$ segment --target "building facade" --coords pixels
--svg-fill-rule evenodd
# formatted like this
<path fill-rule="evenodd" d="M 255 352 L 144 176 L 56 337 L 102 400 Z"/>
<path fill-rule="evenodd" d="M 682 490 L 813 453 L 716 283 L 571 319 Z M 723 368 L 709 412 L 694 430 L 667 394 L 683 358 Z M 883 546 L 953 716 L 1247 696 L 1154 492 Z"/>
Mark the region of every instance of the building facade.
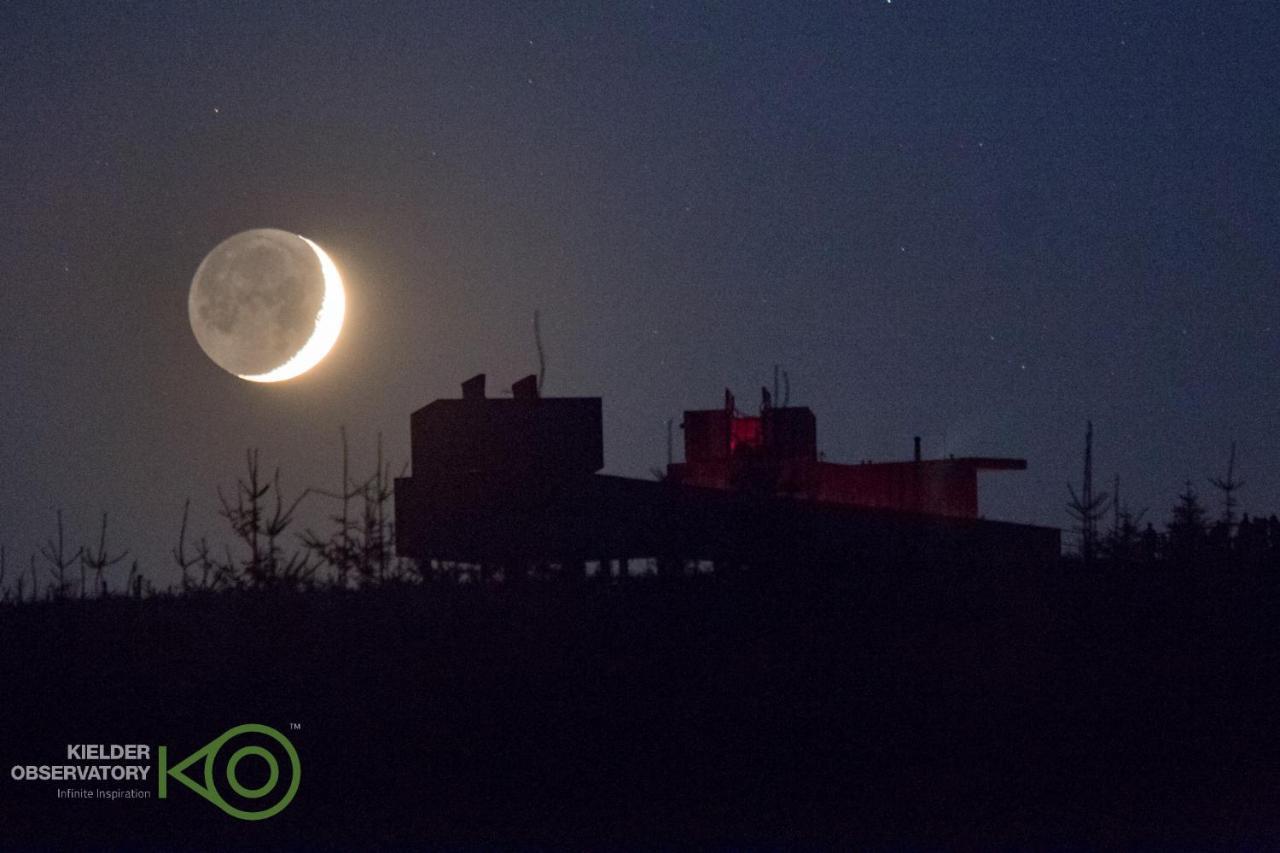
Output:
<path fill-rule="evenodd" d="M 463 384 L 462 398 L 436 400 L 411 415 L 412 474 L 395 482 L 397 551 L 420 561 L 441 560 L 507 567 L 553 564 L 577 572 L 584 563 L 649 558 L 676 570 L 693 562 L 732 566 L 807 564 L 876 568 L 943 561 L 991 565 L 1021 564 L 1056 559 L 1061 546 L 1058 529 L 984 520 L 978 517 L 977 474 L 982 470 L 1026 468 L 1023 460 L 978 458 L 925 460 L 918 457 L 906 462 L 842 466 L 818 458 L 815 419 L 808 408 L 763 406 L 757 416 L 740 415 L 727 391 L 724 408 L 684 413 L 685 462 L 671 464 L 661 482 L 604 475 L 601 398 L 542 398 L 532 375 L 515 384 L 511 398 L 488 398 L 482 374 Z"/>

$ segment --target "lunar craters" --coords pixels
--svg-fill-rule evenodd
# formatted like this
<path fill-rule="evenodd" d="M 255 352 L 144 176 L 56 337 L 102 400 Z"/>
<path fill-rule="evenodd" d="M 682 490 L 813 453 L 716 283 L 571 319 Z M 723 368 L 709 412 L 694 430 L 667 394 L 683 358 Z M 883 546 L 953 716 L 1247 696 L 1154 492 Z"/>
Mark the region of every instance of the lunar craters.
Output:
<path fill-rule="evenodd" d="M 214 248 L 198 267 L 189 294 L 189 318 L 198 343 L 214 362 L 231 373 L 242 376 L 266 373 L 287 362 L 311 338 L 325 293 L 324 275 L 317 255 L 301 237 L 278 229 L 255 229 L 234 235 Z"/>

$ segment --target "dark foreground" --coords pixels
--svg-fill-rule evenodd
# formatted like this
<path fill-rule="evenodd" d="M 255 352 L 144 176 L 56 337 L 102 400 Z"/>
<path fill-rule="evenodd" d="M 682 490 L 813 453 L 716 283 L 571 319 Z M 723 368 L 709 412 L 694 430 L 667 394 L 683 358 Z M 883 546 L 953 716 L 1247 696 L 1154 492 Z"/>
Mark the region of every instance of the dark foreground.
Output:
<path fill-rule="evenodd" d="M 1276 578 L 1242 574 L 1106 576 L 1058 567 L 999 574 L 918 570 L 785 584 L 739 577 L 493 589 L 411 587 L 360 592 L 78 602 L 0 608 L 0 845 L 141 842 L 203 846 L 303 844 L 338 849 L 388 842 L 600 844 L 610 842 L 795 842 L 824 846 L 851 842 L 911 846 L 1168 843 L 1184 846 L 1280 844 L 1280 586 Z M 294 741 L 303 767 L 298 796 L 280 815 L 257 822 L 235 820 L 180 785 L 166 800 L 68 801 L 55 798 L 61 782 L 14 782 L 12 764 L 63 764 L 67 743 L 165 743 L 179 759 L 244 721 L 273 725 Z"/>

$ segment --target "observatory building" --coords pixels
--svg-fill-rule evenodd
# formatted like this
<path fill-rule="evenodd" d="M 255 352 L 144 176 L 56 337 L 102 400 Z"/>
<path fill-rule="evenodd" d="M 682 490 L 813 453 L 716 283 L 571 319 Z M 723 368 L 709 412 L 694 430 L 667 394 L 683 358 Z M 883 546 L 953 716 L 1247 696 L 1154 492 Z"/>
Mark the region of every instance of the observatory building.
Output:
<path fill-rule="evenodd" d="M 913 459 L 901 462 L 850 465 L 826 462 L 817 453 L 815 416 L 807 407 L 772 407 L 767 391 L 758 415 L 739 414 L 729 391 L 721 408 L 683 413 L 685 462 L 670 464 L 662 481 L 603 475 L 602 401 L 598 397 L 542 398 L 533 375 L 514 383 L 511 397 L 487 398 L 484 374 L 463 382 L 461 399 L 438 399 L 410 415 L 412 475 L 395 480 L 396 543 L 399 554 L 419 559 L 511 566 L 554 563 L 568 568 L 590 561 L 656 558 L 662 566 L 679 566 L 694 560 L 730 565 L 806 563 L 870 567 L 936 561 L 997 565 L 1026 564 L 1058 557 L 1061 537 L 1057 529 L 979 519 L 977 481 L 980 470 L 1025 470 L 1023 459 L 975 458 L 922 459 L 918 438 Z"/>

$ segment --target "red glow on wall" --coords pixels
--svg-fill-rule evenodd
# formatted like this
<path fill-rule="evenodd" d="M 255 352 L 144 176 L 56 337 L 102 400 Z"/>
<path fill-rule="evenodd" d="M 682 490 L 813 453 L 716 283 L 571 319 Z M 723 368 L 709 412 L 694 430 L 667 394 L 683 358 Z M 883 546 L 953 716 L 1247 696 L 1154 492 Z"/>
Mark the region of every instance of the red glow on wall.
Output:
<path fill-rule="evenodd" d="M 731 421 L 730 440 L 730 453 L 738 452 L 741 447 L 758 448 L 762 447 L 762 428 L 761 417 L 733 417 Z"/>

